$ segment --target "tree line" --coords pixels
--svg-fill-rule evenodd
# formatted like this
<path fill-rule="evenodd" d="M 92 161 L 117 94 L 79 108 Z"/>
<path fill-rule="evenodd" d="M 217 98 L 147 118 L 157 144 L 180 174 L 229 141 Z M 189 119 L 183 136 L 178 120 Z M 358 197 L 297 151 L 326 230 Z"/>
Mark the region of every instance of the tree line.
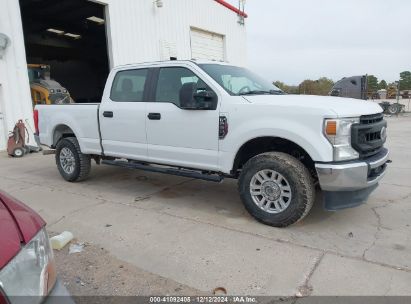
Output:
<path fill-rule="evenodd" d="M 307 79 L 303 81 L 298 85 L 288 85 L 283 82 L 279 81 L 275 81 L 274 84 L 279 88 L 285 92 L 291 94 L 321 95 L 328 95 L 334 85 L 335 84 L 333 80 L 326 77 L 322 77 L 316 80 Z M 379 89 L 387 89 L 391 87 L 397 87 L 396 83 L 387 83 L 384 79 L 380 80 L 374 75 L 368 75 L 368 92 L 372 93 L 376 93 Z M 411 90 L 411 71 L 405 71 L 400 73 L 400 78 L 399 82 L 400 86 L 400 90 Z"/>

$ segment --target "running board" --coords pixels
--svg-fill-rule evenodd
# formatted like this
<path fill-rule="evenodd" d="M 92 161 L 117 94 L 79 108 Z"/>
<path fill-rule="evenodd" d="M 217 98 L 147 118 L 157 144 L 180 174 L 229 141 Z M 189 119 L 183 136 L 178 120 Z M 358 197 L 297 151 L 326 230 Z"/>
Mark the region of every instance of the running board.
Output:
<path fill-rule="evenodd" d="M 123 161 L 107 160 L 103 160 L 101 164 L 116 166 L 131 169 L 135 169 L 147 171 L 151 172 L 167 174 L 197 179 L 215 182 L 220 182 L 224 179 L 221 175 L 213 174 L 206 174 L 195 171 L 183 169 L 179 169 L 167 167 L 155 167 L 155 166 L 138 163 Z"/>

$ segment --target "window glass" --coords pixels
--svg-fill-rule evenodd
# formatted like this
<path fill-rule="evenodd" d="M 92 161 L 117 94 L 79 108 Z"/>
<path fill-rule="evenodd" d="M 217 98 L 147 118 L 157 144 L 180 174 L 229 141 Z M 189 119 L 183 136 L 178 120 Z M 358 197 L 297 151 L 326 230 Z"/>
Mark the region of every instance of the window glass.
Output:
<path fill-rule="evenodd" d="M 131 70 L 121 71 L 116 74 L 111 91 L 110 97 L 113 101 L 122 102 L 143 102 L 143 97 L 145 85 L 147 79 L 148 69 L 140 69 L 138 70 Z"/>
<path fill-rule="evenodd" d="M 170 67 L 168 68 L 161 68 L 159 74 L 156 92 L 155 100 L 158 102 L 170 102 L 176 104 L 179 108 L 181 104 L 180 98 L 182 94 L 181 93 L 184 85 L 186 86 L 192 84 L 194 88 L 195 92 L 199 92 L 209 90 L 211 89 L 208 86 L 190 70 L 186 68 L 178 67 Z"/>
<path fill-rule="evenodd" d="M 245 68 L 233 66 L 216 64 L 201 64 L 200 67 L 225 89 L 230 95 L 267 94 L 281 94 L 282 92 L 280 89 L 251 72 Z"/>

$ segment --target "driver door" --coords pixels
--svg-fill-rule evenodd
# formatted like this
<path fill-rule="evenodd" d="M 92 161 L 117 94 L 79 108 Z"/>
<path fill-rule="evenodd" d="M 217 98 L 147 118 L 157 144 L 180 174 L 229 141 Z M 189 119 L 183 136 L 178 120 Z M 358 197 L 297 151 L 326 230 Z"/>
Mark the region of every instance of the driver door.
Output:
<path fill-rule="evenodd" d="M 211 170 L 218 170 L 218 148 L 219 140 L 218 136 L 219 116 L 218 106 L 214 109 L 183 109 L 181 100 L 184 95 L 184 88 L 195 87 L 199 90 L 210 90 L 212 89 L 191 70 L 185 67 L 172 66 L 159 68 L 155 70 L 154 83 L 150 97 L 150 101 L 147 105 L 147 132 L 148 154 L 150 162 L 192 168 Z"/>

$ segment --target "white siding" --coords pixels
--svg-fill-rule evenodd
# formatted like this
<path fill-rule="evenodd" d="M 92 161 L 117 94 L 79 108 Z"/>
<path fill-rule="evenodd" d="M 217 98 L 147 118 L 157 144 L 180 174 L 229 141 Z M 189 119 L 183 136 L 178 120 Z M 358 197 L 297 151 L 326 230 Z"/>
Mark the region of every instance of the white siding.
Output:
<path fill-rule="evenodd" d="M 11 42 L 4 55 L 0 60 L 0 110 L 3 114 L 3 119 L 0 119 L 0 133 L 0 151 L 5 149 L 5 141 L 1 139 L 6 137 L 9 131 L 13 129 L 15 123 L 20 119 L 27 120 L 33 129 L 33 115 L 26 61 L 21 19 L 19 5 L 18 1 L 14 0 L 2 0 L 0 12 L 0 32 L 5 34 L 10 38 Z M 31 136 L 31 144 L 34 145 L 34 140 Z"/>
<path fill-rule="evenodd" d="M 197 59 L 206 59 L 211 60 L 224 61 L 225 59 L 224 36 L 219 34 L 209 32 L 193 28 L 191 31 L 191 42 L 192 58 Z"/>

